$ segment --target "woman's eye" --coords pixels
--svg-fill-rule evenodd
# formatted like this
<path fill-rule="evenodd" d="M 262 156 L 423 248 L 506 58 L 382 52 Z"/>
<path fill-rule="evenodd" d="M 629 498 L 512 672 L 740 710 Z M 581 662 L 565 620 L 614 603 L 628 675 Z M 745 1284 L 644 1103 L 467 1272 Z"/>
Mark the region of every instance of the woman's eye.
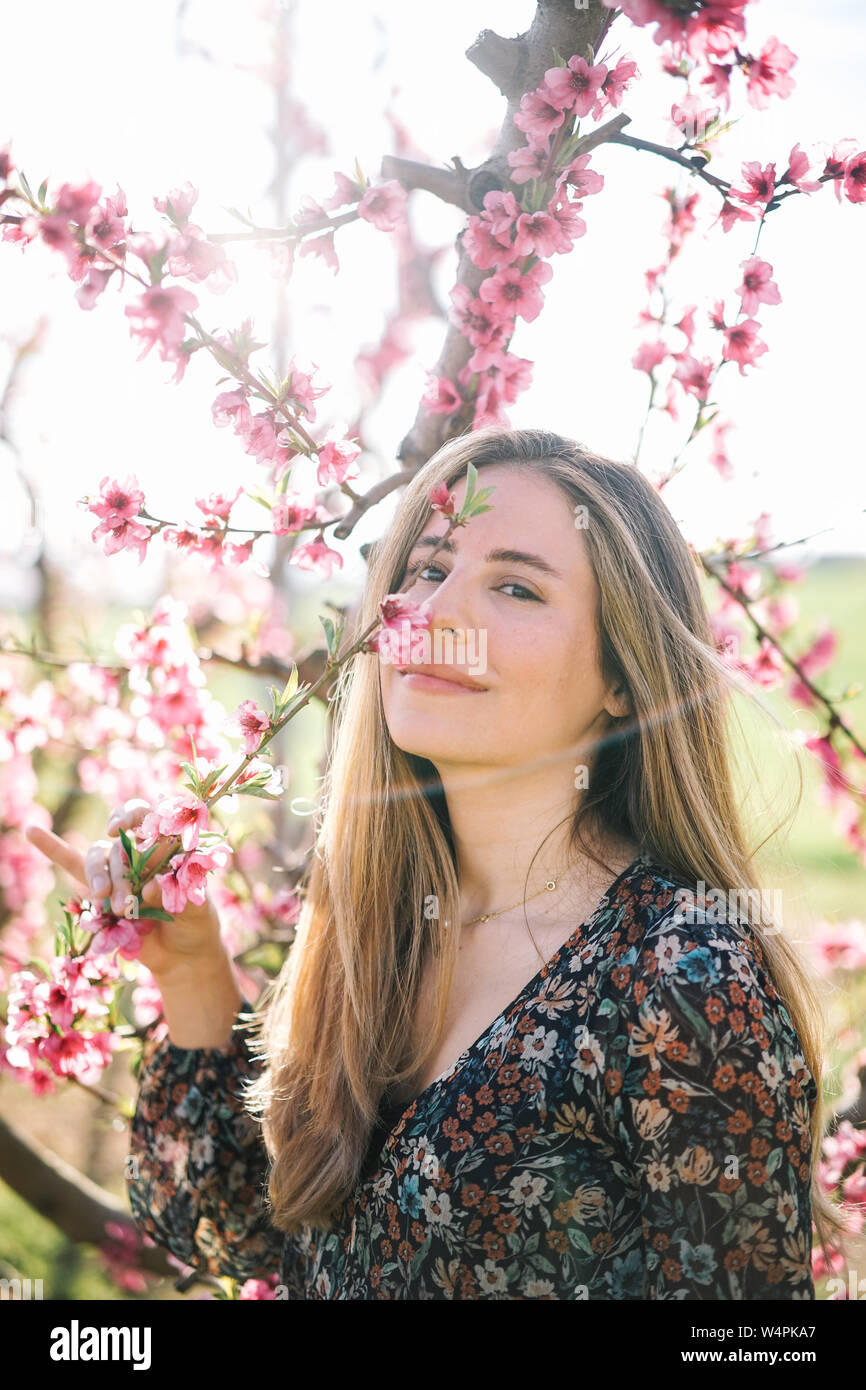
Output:
<path fill-rule="evenodd" d="M 416 577 L 416 581 L 424 582 L 424 574 L 433 571 L 444 577 L 445 572 L 433 562 L 427 564 L 417 563 L 413 566 L 406 569 L 405 578 L 412 576 Z M 517 598 L 520 602 L 532 601 L 541 602 L 539 596 L 524 586 L 515 581 L 507 581 L 499 587 L 503 590 L 508 588 L 519 590 L 520 594 L 508 595 Z M 441 579 L 429 582 L 441 582 Z"/>
<path fill-rule="evenodd" d="M 541 601 L 535 593 L 514 581 L 507 581 L 505 585 L 500 587 L 507 588 L 518 589 L 522 591 L 520 596 L 522 601 L 530 600 Z"/>

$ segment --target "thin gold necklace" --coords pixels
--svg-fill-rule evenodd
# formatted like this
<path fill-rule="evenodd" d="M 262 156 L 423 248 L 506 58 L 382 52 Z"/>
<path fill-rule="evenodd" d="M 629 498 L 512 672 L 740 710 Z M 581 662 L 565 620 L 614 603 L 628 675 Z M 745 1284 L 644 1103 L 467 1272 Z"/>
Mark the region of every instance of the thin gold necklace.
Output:
<path fill-rule="evenodd" d="M 465 928 L 478 922 L 485 922 L 525 902 L 531 901 L 545 892 L 551 892 L 556 889 L 558 882 L 565 870 L 562 870 L 554 878 L 547 880 L 542 888 L 537 893 L 501 909 L 483 914 L 463 924 Z"/>

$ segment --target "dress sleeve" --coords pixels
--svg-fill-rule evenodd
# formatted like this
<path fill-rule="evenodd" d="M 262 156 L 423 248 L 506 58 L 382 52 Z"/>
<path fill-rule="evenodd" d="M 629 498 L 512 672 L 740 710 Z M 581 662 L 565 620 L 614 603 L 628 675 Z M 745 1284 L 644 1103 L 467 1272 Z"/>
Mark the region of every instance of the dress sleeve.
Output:
<path fill-rule="evenodd" d="M 762 966 L 760 946 L 729 924 L 689 926 L 674 917 L 644 939 L 641 960 L 631 971 L 615 972 L 624 986 L 616 1043 L 620 1050 L 605 1076 L 605 1121 L 622 1153 L 626 1180 L 633 1183 L 639 1198 L 646 1299 L 813 1300 L 810 1116 L 818 1092 L 789 1015 Z"/>
<path fill-rule="evenodd" d="M 245 998 L 236 1016 L 230 1043 L 224 1048 L 179 1048 L 166 1037 L 146 1041 L 139 1072 L 136 1108 L 131 1124 L 127 1179 L 131 1214 L 139 1229 L 186 1264 L 210 1274 L 244 1280 L 279 1274 L 285 1236 L 269 1223 L 264 1190 L 270 1164 L 258 1121 L 245 1109 L 240 1085 L 262 1067 L 238 1026 L 242 1014 L 254 1012 Z"/>

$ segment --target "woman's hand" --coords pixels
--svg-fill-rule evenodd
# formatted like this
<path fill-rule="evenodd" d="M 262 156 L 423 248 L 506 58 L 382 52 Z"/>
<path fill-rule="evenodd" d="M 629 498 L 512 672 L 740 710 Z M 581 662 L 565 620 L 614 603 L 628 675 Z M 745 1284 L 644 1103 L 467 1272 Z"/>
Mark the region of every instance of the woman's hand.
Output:
<path fill-rule="evenodd" d="M 95 904 L 109 898 L 112 911 L 119 916 L 123 916 L 134 896 L 127 872 L 128 867 L 119 835 L 120 828 L 128 831 L 139 824 L 152 807 L 143 800 L 130 800 L 112 812 L 107 829 L 108 838 L 93 843 L 83 855 L 62 838 L 37 826 L 28 826 L 25 833 L 32 844 L 67 873 Z M 150 918 L 151 930 L 141 938 L 140 960 L 159 981 L 183 966 L 196 970 L 201 964 L 224 955 L 218 913 L 207 896 L 202 907 L 190 903 L 169 921 Z M 160 885 L 152 878 L 142 887 L 141 900 L 146 905 L 164 909 Z M 159 865 L 172 843 L 170 839 L 159 839 L 154 850 L 152 862 Z"/>

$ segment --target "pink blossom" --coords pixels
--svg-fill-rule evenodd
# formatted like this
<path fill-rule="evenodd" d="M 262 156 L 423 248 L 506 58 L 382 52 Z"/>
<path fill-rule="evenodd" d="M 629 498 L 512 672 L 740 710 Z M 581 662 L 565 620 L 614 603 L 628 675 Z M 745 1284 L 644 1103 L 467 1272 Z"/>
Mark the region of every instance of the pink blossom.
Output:
<path fill-rule="evenodd" d="M 629 84 L 639 75 L 636 62 L 624 57 L 618 61 L 615 68 L 609 71 L 603 82 L 601 91 L 611 107 L 617 108 L 621 105 L 622 97 Z"/>
<path fill-rule="evenodd" d="M 239 733 L 243 736 L 245 753 L 257 752 L 263 736 L 271 728 L 271 720 L 251 698 L 243 701 L 236 711 L 227 722 L 227 731 L 235 734 Z"/>
<path fill-rule="evenodd" d="M 340 270 L 339 260 L 335 247 L 335 235 L 333 227 L 323 235 L 305 238 L 300 244 L 298 251 L 299 256 L 315 256 L 321 258 L 329 269 L 335 274 Z"/>
<path fill-rule="evenodd" d="M 92 181 L 79 185 L 64 183 L 58 191 L 55 202 L 55 211 L 82 227 L 87 223 L 101 195 L 101 186 Z"/>
<path fill-rule="evenodd" d="M 71 1031 L 62 1035 L 54 1034 L 45 1041 L 41 1053 L 57 1076 L 73 1076 L 85 1084 L 91 1084 L 97 1080 L 111 1059 L 114 1040 L 111 1033 L 86 1035 L 80 1032 Z"/>
<path fill-rule="evenodd" d="M 12 162 L 11 155 L 11 143 L 7 142 L 7 144 L 0 148 L 0 179 L 7 183 L 10 174 L 14 171 L 15 166 Z"/>
<path fill-rule="evenodd" d="M 808 156 L 800 147 L 799 142 L 790 150 L 788 167 L 778 182 L 783 183 L 789 183 L 803 192 L 808 193 L 816 191 L 821 187 L 820 181 L 806 179 L 810 169 L 810 161 Z"/>
<path fill-rule="evenodd" d="M 407 200 L 407 192 L 398 181 L 392 179 L 367 189 L 358 205 L 358 215 L 384 231 L 393 231 L 406 218 Z"/>
<path fill-rule="evenodd" d="M 166 214 L 176 225 L 182 226 L 188 221 L 189 215 L 198 198 L 198 190 L 188 181 L 181 186 L 171 189 L 164 198 L 154 197 L 153 202 L 154 207 L 158 212 Z"/>
<path fill-rule="evenodd" d="M 522 392 L 528 389 L 532 382 L 533 364 L 531 360 L 523 358 L 509 352 L 504 352 L 495 366 L 489 370 L 495 375 L 506 402 L 513 403 Z"/>
<path fill-rule="evenodd" d="M 712 435 L 713 445 L 710 455 L 709 461 L 716 469 L 723 480 L 730 480 L 733 475 L 733 469 L 726 452 L 724 436 L 732 427 L 730 422 L 714 423 Z"/>
<path fill-rule="evenodd" d="M 379 604 L 379 613 L 382 625 L 370 637 L 366 645 L 367 650 L 376 651 L 384 662 L 391 664 L 404 664 L 419 635 L 427 629 L 432 619 L 432 609 L 428 601 L 419 604 L 410 600 L 404 593 L 388 594 Z"/>
<path fill-rule="evenodd" d="M 289 558 L 289 563 L 297 564 L 300 569 L 319 574 L 326 578 L 330 578 L 333 568 L 343 568 L 343 558 L 338 552 L 328 547 L 320 535 L 315 540 L 295 548 Z"/>
<path fill-rule="evenodd" d="M 462 234 L 462 245 L 473 262 L 479 269 L 498 269 L 513 263 L 518 258 L 518 250 L 510 243 L 504 244 L 502 240 L 495 235 L 489 222 L 478 216 L 471 216 Z"/>
<path fill-rule="evenodd" d="M 508 162 L 511 167 L 511 178 L 513 183 L 519 185 L 538 178 L 542 177 L 546 170 L 549 158 L 548 152 L 541 146 L 527 145 L 517 150 L 509 151 L 507 156 Z"/>
<path fill-rule="evenodd" d="M 681 317 L 675 325 L 685 336 L 688 343 L 691 345 L 695 331 L 694 316 L 697 306 L 692 304 L 683 313 Z"/>
<path fill-rule="evenodd" d="M 525 93 L 520 102 L 520 108 L 513 118 L 515 125 L 527 136 L 530 143 L 537 144 L 546 143 L 552 133 L 562 125 L 565 118 L 563 109 L 564 101 L 553 92 L 548 93 L 544 86 L 535 91 Z"/>
<path fill-rule="evenodd" d="M 166 265 L 168 273 L 174 276 L 187 278 L 194 282 L 206 282 L 213 292 L 223 293 L 237 280 L 237 267 L 228 257 L 223 247 L 207 239 L 201 229 L 190 224 L 173 237 Z"/>
<path fill-rule="evenodd" d="M 106 520 L 100 523 L 92 532 L 92 539 L 95 543 L 104 538 L 104 552 L 108 557 L 126 548 L 138 551 L 139 564 L 143 563 L 153 532 L 147 525 L 130 520 L 122 520 L 116 523 Z"/>
<path fill-rule="evenodd" d="M 106 268 L 92 267 L 89 271 L 85 280 L 75 293 L 75 297 L 80 307 L 87 311 L 95 307 L 97 301 L 105 289 L 114 272 L 114 268 Z"/>
<path fill-rule="evenodd" d="M 145 345 L 139 356 L 139 361 L 156 345 L 163 361 L 173 360 L 178 361 L 180 346 L 187 332 L 183 314 L 193 311 L 198 305 L 198 300 L 192 293 L 182 288 L 158 286 L 147 290 L 141 297 L 125 308 L 125 314 L 130 318 L 130 330 L 133 336 L 138 336 Z"/>
<path fill-rule="evenodd" d="M 797 663 L 806 678 L 811 678 L 827 669 L 831 664 L 836 654 L 837 643 L 835 634 L 825 625 L 812 645 L 807 651 L 797 658 Z M 813 702 L 814 698 L 808 688 L 801 680 L 795 678 L 789 690 L 789 697 L 796 702 L 808 705 Z"/>
<path fill-rule="evenodd" d="M 755 214 L 747 209 L 739 207 L 725 198 L 716 220 L 721 222 L 723 230 L 726 234 L 737 221 L 755 220 Z"/>
<path fill-rule="evenodd" d="M 277 436 L 280 431 L 273 411 L 265 411 L 251 416 L 249 423 L 242 431 L 245 454 L 254 455 L 258 463 L 275 461 L 281 457 L 282 449 Z"/>
<path fill-rule="evenodd" d="M 195 498 L 195 505 L 208 517 L 228 521 L 230 513 L 243 489 L 239 486 L 233 494 L 214 492 L 205 497 Z"/>
<path fill-rule="evenodd" d="M 486 278 L 479 287 L 479 295 L 503 319 L 518 316 L 532 322 L 541 311 L 544 298 L 541 286 L 552 278 L 552 269 L 547 261 L 539 261 L 531 270 L 522 273 L 517 267 L 507 267 Z"/>
<path fill-rule="evenodd" d="M 851 157 L 846 163 L 843 182 L 844 195 L 853 203 L 861 203 L 866 201 L 866 151 L 862 151 Z"/>
<path fill-rule="evenodd" d="M 512 230 L 522 210 L 514 195 L 510 191 L 492 190 L 485 194 L 483 201 L 484 211 L 482 215 L 488 220 L 494 234 L 508 244 L 511 238 Z"/>
<path fill-rule="evenodd" d="M 585 117 L 598 102 L 600 92 L 608 73 L 607 65 L 603 63 L 590 66 L 582 56 L 572 56 L 566 66 L 547 69 L 544 75 L 544 87 L 551 100 L 562 103 L 565 109 L 572 110 L 579 117 Z"/>
<path fill-rule="evenodd" d="M 760 303 L 777 304 L 781 302 L 781 296 L 778 287 L 771 278 L 773 271 L 772 265 L 755 255 L 740 263 L 744 273 L 738 292 L 741 297 L 741 305 L 743 313 L 750 315 L 756 312 Z"/>
<path fill-rule="evenodd" d="M 682 45 L 684 25 L 687 17 L 686 13 L 670 11 L 661 0 L 601 0 L 608 7 L 613 8 L 618 4 L 620 9 L 637 25 L 642 27 L 653 23 L 659 26 L 653 35 L 654 42 L 658 44 L 665 42 Z"/>
<path fill-rule="evenodd" d="M 220 393 L 215 399 L 212 406 L 213 423 L 220 428 L 233 424 L 236 432 L 240 432 L 245 428 L 249 427 L 251 420 L 251 414 L 247 399 L 247 392 L 245 388 L 238 388 L 232 391 Z"/>
<path fill-rule="evenodd" d="M 323 201 L 322 208 L 332 210 L 351 202 L 355 202 L 362 196 L 363 188 L 357 181 L 351 180 L 341 172 L 335 170 L 334 174 L 335 184 L 335 190 L 331 197 Z"/>
<path fill-rule="evenodd" d="M 662 363 L 669 353 L 669 349 L 665 343 L 658 339 L 653 342 L 646 342 L 639 347 L 631 359 L 632 365 L 638 370 L 651 375 L 655 368 Z"/>
<path fill-rule="evenodd" d="M 317 472 L 317 480 L 320 486 L 325 486 L 331 483 L 341 484 L 358 476 L 356 461 L 361 451 L 360 444 L 353 440 L 330 437 L 317 450 L 318 463 Z"/>
<path fill-rule="evenodd" d="M 532 213 L 524 213 L 517 220 L 514 243 L 514 247 L 521 257 L 533 255 L 543 258 L 547 258 L 556 253 L 568 252 L 571 248 L 571 239 L 566 233 L 560 221 L 544 211 Z"/>
<path fill-rule="evenodd" d="M 748 204 L 763 203 L 768 205 L 772 199 L 775 189 L 775 163 L 770 163 L 762 167 L 758 161 L 750 161 L 742 164 L 742 174 L 746 185 L 745 189 L 730 188 L 731 195 Z"/>
<path fill-rule="evenodd" d="M 772 689 L 781 684 L 785 669 L 784 662 L 776 646 L 766 638 L 762 638 L 758 654 L 750 661 L 742 663 L 743 669 L 759 684 L 766 689 Z"/>
<path fill-rule="evenodd" d="M 489 365 L 489 360 L 504 346 L 508 336 L 508 326 L 490 304 L 474 296 L 468 286 L 460 284 L 453 287 L 449 294 L 452 304 L 448 317 L 475 348 L 484 351 L 479 354 L 478 370 Z"/>
<path fill-rule="evenodd" d="M 206 851 L 196 851 L 185 856 L 174 855 L 166 873 L 156 875 L 162 894 L 164 909 L 174 916 L 182 912 L 189 902 L 201 907 L 206 899 L 206 880 L 208 874 L 224 865 L 232 849 L 223 842 Z"/>
<path fill-rule="evenodd" d="M 193 850 L 198 847 L 200 831 L 207 829 L 209 813 L 207 805 L 191 792 L 181 792 L 159 803 L 155 809 L 144 816 L 139 828 L 138 843 L 140 848 L 145 849 L 156 843 L 159 838 L 180 836 L 183 850 Z"/>
<path fill-rule="evenodd" d="M 126 960 L 136 959 L 140 953 L 141 937 L 149 933 L 152 928 L 152 922 L 148 919 L 137 920 L 131 916 L 117 915 L 111 912 L 96 911 L 92 913 L 89 920 L 82 918 L 82 926 L 86 926 L 94 932 L 89 949 L 97 955 L 109 955 L 115 952 Z"/>
<path fill-rule="evenodd" d="M 452 382 L 446 379 L 430 375 L 421 403 L 430 414 L 450 414 L 462 405 L 462 397 Z"/>
<path fill-rule="evenodd" d="M 557 191 L 564 191 L 566 187 L 571 188 L 579 199 L 600 192 L 604 185 L 604 176 L 589 167 L 591 154 L 587 153 L 579 156 L 575 159 L 559 173 L 556 182 Z"/>
<path fill-rule="evenodd" d="M 688 355 L 680 359 L 677 367 L 674 372 L 674 377 L 682 386 L 685 391 L 701 400 L 706 400 L 709 395 L 713 364 L 709 358 L 705 358 L 700 361 Z"/>
<path fill-rule="evenodd" d="M 745 36 L 745 24 L 741 12 L 749 0 L 721 0 L 721 2 L 704 5 L 699 12 L 688 20 L 685 31 L 687 49 L 692 56 L 700 59 L 723 58 L 736 48 Z"/>
<path fill-rule="evenodd" d="M 795 83 L 789 71 L 798 60 L 795 54 L 775 37 L 771 37 L 764 46 L 759 56 L 746 64 L 747 98 L 751 105 L 757 109 L 766 109 L 771 95 L 787 98 L 794 89 Z"/>
<path fill-rule="evenodd" d="M 571 243 L 586 234 L 586 223 L 578 214 L 577 209 L 581 207 L 582 203 L 569 201 L 565 194 L 565 185 L 558 186 L 558 190 L 554 197 L 548 205 L 548 214 L 560 229 L 563 239 Z"/>
<path fill-rule="evenodd" d="M 840 922 L 822 921 L 813 932 L 809 941 L 810 951 L 820 969 L 825 972 L 835 969 L 852 970 L 866 969 L 866 928 L 861 920 L 851 919 Z"/>
<path fill-rule="evenodd" d="M 104 203 L 93 209 L 87 222 L 85 230 L 88 240 L 107 249 L 115 249 L 124 241 L 127 231 L 125 220 L 128 212 L 126 198 L 119 186 L 115 194 L 106 198 Z"/>
<path fill-rule="evenodd" d="M 271 529 L 274 535 L 284 535 L 299 531 L 307 521 L 313 520 L 316 516 L 316 506 L 310 504 L 302 498 L 301 494 L 294 492 L 287 492 L 278 496 L 273 504 L 271 512 L 272 522 Z"/>
<path fill-rule="evenodd" d="M 453 517 L 456 513 L 456 498 L 454 493 L 449 491 L 447 484 L 443 481 L 433 486 L 427 491 L 432 507 L 446 517 Z"/>
<path fill-rule="evenodd" d="M 106 475 L 100 481 L 100 495 L 96 501 L 88 501 L 88 510 L 101 519 L 115 526 L 122 521 L 132 519 L 140 513 L 144 506 L 145 498 L 135 475 L 129 475 L 121 482 Z"/>
<path fill-rule="evenodd" d="M 328 384 L 314 385 L 313 378 L 318 369 L 317 364 L 308 361 L 300 362 L 294 355 L 290 360 L 283 389 L 283 399 L 289 399 L 295 404 L 299 412 L 306 415 L 311 423 L 315 421 L 316 415 L 313 403 L 332 389 Z"/>
<path fill-rule="evenodd" d="M 857 149 L 857 142 L 849 137 L 837 142 L 833 147 L 831 154 L 826 157 L 822 177 L 833 182 L 834 189 L 838 202 L 841 202 L 846 166 L 854 156 Z"/>
<path fill-rule="evenodd" d="M 761 325 L 753 317 L 738 322 L 724 330 L 723 358 L 737 362 L 741 376 L 745 374 L 745 366 L 754 365 L 756 358 L 768 350 L 766 345 L 757 335 Z"/>

